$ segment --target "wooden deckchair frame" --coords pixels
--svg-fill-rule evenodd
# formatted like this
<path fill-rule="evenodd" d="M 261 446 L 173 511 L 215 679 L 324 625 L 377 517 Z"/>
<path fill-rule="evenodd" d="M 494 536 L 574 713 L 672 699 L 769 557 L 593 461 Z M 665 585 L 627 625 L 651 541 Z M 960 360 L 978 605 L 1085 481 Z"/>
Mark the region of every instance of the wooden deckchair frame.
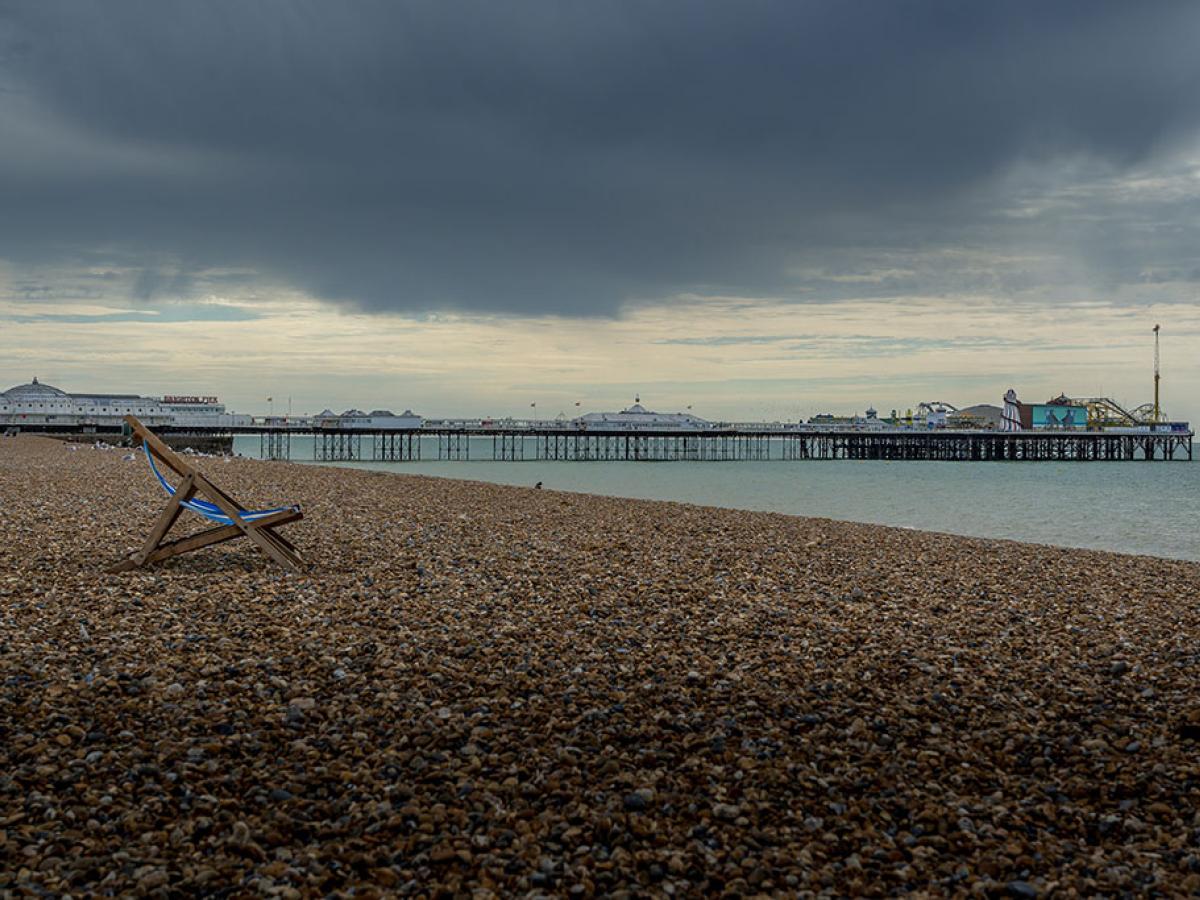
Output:
<path fill-rule="evenodd" d="M 304 560 L 294 545 L 274 530 L 280 526 L 303 518 L 299 505 L 248 522 L 240 515 L 244 508 L 233 497 L 218 487 L 173 451 L 134 416 L 128 415 L 123 418 L 132 431 L 135 446 L 143 443 L 150 454 L 182 479 L 152 529 L 141 550 L 111 567 L 108 572 L 117 573 L 154 564 L 171 557 L 246 536 L 265 554 L 286 570 L 299 573 L 305 568 Z M 216 506 L 230 521 L 183 538 L 163 542 L 185 508 L 182 504 L 197 496 L 201 495 Z"/>

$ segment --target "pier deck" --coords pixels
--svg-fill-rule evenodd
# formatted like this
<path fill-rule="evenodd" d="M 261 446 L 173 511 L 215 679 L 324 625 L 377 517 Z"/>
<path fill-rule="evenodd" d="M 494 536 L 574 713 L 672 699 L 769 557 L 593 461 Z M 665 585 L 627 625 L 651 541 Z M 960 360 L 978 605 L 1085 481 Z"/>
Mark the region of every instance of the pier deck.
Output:
<path fill-rule="evenodd" d="M 790 428 L 637 431 L 522 427 L 458 427 L 399 429 L 338 429 L 255 425 L 221 429 L 189 426 L 160 426 L 157 432 L 172 439 L 259 436 L 261 457 L 272 459 L 310 458 L 317 461 L 381 461 L 404 462 L 424 460 L 468 461 L 743 461 L 864 460 L 924 461 L 1192 461 L 1193 431 L 1025 431 L 1017 432 L 949 430 L 919 431 L 881 431 Z M 58 428 L 57 432 L 73 431 L 111 438 L 115 431 Z"/>
<path fill-rule="evenodd" d="M 262 457 L 290 459 L 292 438 L 300 434 L 312 439 L 312 458 L 321 461 L 415 461 L 423 459 L 513 461 L 738 461 L 867 460 L 976 461 L 1189 461 L 1193 459 L 1192 432 L 1117 433 L 1095 432 L 897 431 L 892 432 L 783 430 L 677 431 L 610 431 L 559 429 L 452 428 L 385 431 L 341 430 L 259 430 Z"/>

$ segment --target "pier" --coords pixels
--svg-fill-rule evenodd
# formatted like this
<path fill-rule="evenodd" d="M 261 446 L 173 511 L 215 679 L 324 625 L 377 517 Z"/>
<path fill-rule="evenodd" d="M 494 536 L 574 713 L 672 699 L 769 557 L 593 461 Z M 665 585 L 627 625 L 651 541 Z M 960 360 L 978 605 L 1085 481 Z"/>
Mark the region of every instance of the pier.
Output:
<path fill-rule="evenodd" d="M 262 458 L 290 460 L 296 437 L 311 438 L 311 459 L 318 461 L 375 461 L 406 462 L 424 460 L 465 461 L 587 461 L 692 462 L 844 460 L 933 461 L 1076 461 L 1080 462 L 1191 461 L 1193 457 L 1192 432 L 1032 431 L 1015 432 L 942 430 L 914 431 L 815 430 L 786 428 L 689 431 L 608 431 L 566 428 L 429 428 L 394 430 L 251 428 L 227 429 L 224 434 L 258 434 Z M 164 429 L 169 434 L 199 433 L 199 429 Z M 297 458 L 310 456 L 301 450 Z"/>
<path fill-rule="evenodd" d="M 445 426 L 398 429 L 359 429 L 258 424 L 232 427 L 158 426 L 157 432 L 177 447 L 188 446 L 187 437 L 228 443 L 236 436 L 257 436 L 260 456 L 267 460 L 309 459 L 322 462 L 507 461 L 733 462 L 738 461 L 867 460 L 908 461 L 1071 461 L 1086 462 L 1193 461 L 1192 430 L 1016 431 L 939 429 L 929 430 L 872 430 L 776 425 L 697 430 L 604 430 L 592 428 L 519 426 Z M 9 427 L 7 433 L 25 432 L 115 439 L 121 432 L 108 427 Z"/>

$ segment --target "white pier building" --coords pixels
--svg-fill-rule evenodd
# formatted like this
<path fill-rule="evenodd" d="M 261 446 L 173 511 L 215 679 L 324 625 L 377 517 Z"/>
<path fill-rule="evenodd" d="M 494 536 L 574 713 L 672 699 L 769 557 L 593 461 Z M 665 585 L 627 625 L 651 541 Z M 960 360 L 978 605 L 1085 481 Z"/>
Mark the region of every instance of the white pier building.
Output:
<path fill-rule="evenodd" d="M 134 415 L 148 426 L 185 425 L 200 427 L 226 427 L 252 424 L 250 415 L 230 414 L 215 396 L 180 396 L 146 397 L 128 394 L 92 393 L 69 393 L 51 385 L 40 383 L 36 377 L 30 383 L 14 386 L 0 394 L 0 427 L 38 428 L 121 427 L 124 415 Z"/>
<path fill-rule="evenodd" d="M 640 404 L 640 397 L 636 397 L 634 405 L 617 412 L 595 412 L 584 414 L 570 421 L 575 427 L 602 430 L 707 430 L 716 427 L 713 423 L 686 412 L 662 413 L 648 410 Z"/>

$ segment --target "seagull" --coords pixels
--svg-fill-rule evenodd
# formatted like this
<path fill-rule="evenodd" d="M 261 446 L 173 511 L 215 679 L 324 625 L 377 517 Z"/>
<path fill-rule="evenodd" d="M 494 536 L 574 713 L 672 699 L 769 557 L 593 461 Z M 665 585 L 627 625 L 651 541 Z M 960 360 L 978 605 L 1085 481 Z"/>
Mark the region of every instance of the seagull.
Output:
<path fill-rule="evenodd" d="M 132 461 L 136 458 L 134 454 L 128 454 L 124 456 L 123 455 L 122 460 L 125 461 Z"/>

